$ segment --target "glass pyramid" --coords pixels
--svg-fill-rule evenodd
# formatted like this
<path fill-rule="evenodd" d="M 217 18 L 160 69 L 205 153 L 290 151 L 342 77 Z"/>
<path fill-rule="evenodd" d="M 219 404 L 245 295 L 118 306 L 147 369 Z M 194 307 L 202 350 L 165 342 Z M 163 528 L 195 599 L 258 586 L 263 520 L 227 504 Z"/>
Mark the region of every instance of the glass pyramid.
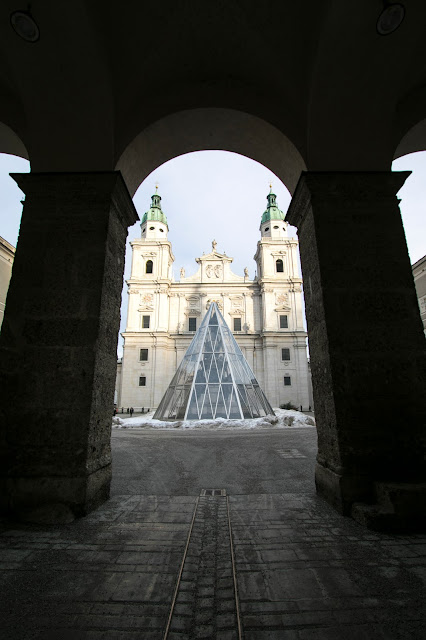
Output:
<path fill-rule="evenodd" d="M 273 415 L 273 411 L 217 306 L 213 301 L 205 316 L 154 415 L 154 420 L 172 420 L 183 419 L 188 420 L 211 419 L 219 417 L 234 419 L 255 418 L 267 415 Z"/>

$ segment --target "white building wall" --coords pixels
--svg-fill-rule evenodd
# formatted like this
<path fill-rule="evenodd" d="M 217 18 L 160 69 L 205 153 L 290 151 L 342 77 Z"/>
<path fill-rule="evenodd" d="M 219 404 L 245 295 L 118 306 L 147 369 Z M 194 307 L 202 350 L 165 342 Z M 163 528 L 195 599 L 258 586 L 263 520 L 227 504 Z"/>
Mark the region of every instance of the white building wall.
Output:
<path fill-rule="evenodd" d="M 242 331 L 233 333 L 273 408 L 287 402 L 306 409 L 310 406 L 306 344 L 306 333 L 303 327 L 301 280 L 297 265 L 297 240 L 286 236 L 286 225 L 281 221 L 281 226 L 272 237 L 260 237 L 255 258 L 260 276 L 254 280 L 234 274 L 231 269 L 232 258 L 218 252 L 214 242 L 212 252 L 196 259 L 199 266 L 197 272 L 189 276 L 182 275 L 179 282 L 172 281 L 170 277 L 174 257 L 167 236 L 167 227 L 157 222 L 146 225 L 145 237 L 131 242 L 133 251 L 131 276 L 128 281 L 129 291 L 129 304 L 122 365 L 120 399 L 123 407 L 156 409 L 195 334 L 189 331 L 188 317 L 196 317 L 198 329 L 212 299 L 217 301 L 228 325 L 233 331 L 233 318 L 241 317 Z M 148 362 L 140 362 L 140 348 L 149 348 Z M 287 315 L 289 328 L 280 329 L 279 315 Z M 282 361 L 281 348 L 290 348 L 290 361 Z M 147 259 L 153 260 L 153 275 L 145 273 Z M 150 316 L 150 326 L 146 330 L 141 326 L 144 314 Z M 283 260 L 284 270 L 281 274 L 276 272 L 276 262 L 278 258 Z M 291 386 L 284 386 L 284 377 L 287 373 L 291 378 Z M 139 386 L 139 377 L 146 376 L 146 387 Z"/>
<path fill-rule="evenodd" d="M 11 244 L 1 237 L 0 238 L 0 328 L 3 320 L 6 301 L 12 270 L 15 252 L 15 248 Z"/>
<path fill-rule="evenodd" d="M 426 256 L 417 261 L 412 267 L 413 274 L 417 295 L 420 313 L 422 321 L 425 334 L 426 336 Z"/>

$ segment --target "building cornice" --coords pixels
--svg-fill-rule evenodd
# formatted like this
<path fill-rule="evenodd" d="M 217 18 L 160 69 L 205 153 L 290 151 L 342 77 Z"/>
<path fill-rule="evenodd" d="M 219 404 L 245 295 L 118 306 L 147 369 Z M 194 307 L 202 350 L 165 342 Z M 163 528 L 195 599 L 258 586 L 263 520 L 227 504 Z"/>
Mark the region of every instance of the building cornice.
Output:
<path fill-rule="evenodd" d="M 0 252 L 5 255 L 1 255 L 1 257 L 7 258 L 8 262 L 13 261 L 15 254 L 15 247 L 12 245 L 6 240 L 0 236 Z"/>

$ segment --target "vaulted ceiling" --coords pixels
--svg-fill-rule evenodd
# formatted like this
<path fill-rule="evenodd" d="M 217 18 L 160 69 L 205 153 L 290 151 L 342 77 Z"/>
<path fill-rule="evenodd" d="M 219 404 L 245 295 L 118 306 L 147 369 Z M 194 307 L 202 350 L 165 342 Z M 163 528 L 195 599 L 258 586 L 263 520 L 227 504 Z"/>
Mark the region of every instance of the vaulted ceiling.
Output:
<path fill-rule="evenodd" d="M 10 27 L 10 14 L 22 6 L 8 0 L 0 5 L 0 150 L 29 156 L 34 171 L 113 170 L 119 162 L 124 172 L 146 152 L 144 171 L 174 155 L 198 148 L 229 148 L 265 162 L 269 147 L 275 173 L 286 163 L 299 170 L 389 170 L 393 156 L 426 147 L 426 127 L 420 124 L 426 117 L 426 4 L 421 0 L 406 2 L 406 17 L 397 31 L 384 37 L 376 33 L 376 21 L 383 8 L 382 0 L 360 0 L 356 3 L 345 3 L 340 0 L 296 2 L 281 0 L 234 0 L 162 2 L 79 0 L 62 4 L 51 0 L 34 0 L 30 10 L 40 29 L 39 42 L 26 43 Z M 262 148 L 263 135 L 269 140 Z"/>

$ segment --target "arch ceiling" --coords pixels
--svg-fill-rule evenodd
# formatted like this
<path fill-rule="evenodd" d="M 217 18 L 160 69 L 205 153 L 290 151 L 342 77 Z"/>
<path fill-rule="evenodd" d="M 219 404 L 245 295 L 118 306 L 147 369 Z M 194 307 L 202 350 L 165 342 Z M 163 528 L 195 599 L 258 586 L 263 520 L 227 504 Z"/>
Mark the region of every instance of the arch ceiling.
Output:
<path fill-rule="evenodd" d="M 277 175 L 292 193 L 297 183 L 300 172 L 306 169 L 303 159 L 294 145 L 277 129 L 268 123 L 254 116 L 234 110 L 214 108 L 206 108 L 179 112 L 155 122 L 138 135 L 125 151 L 117 164 L 117 169 L 121 170 L 132 196 L 141 183 L 155 168 L 178 155 L 201 150 L 223 150 L 232 151 L 251 158 L 266 166 Z"/>
<path fill-rule="evenodd" d="M 22 141 L 13 130 L 4 123 L 0 122 L 0 153 L 4 153 L 13 155 L 21 157 L 28 160 L 29 158 L 28 153 Z"/>
<path fill-rule="evenodd" d="M 8 16 L 18 6 L 7 0 L 0 9 L 0 120 L 16 132 L 28 152 L 34 171 L 71 171 L 113 170 L 116 165 L 124 162 L 131 176 L 131 152 L 152 129 L 185 121 L 178 114 L 213 109 L 242 113 L 252 120 L 254 139 L 261 129 L 257 119 L 280 132 L 282 145 L 285 137 L 297 150 L 294 171 L 300 171 L 300 156 L 309 170 L 388 170 L 400 141 L 412 127 L 426 118 L 426 102 L 407 99 L 426 88 L 426 3 L 416 0 L 406 4 L 406 17 L 397 32 L 384 37 L 376 33 L 376 20 L 383 7 L 382 1 L 361 0 L 351 7 L 339 0 L 306 3 L 271 0 L 259 4 L 234 0 L 224 3 L 191 2 L 183 3 L 121 3 L 116 0 L 77 0 L 62 5 L 59 13 L 53 0 L 33 4 L 31 10 L 40 28 L 40 40 L 32 45 L 23 41 L 11 29 Z M 201 121 L 195 123 L 181 144 L 204 149 L 213 124 L 209 116 L 203 129 Z M 416 140 L 404 143 L 403 151 L 425 148 L 420 127 L 411 134 Z M 176 153 L 180 133 L 173 132 L 175 140 L 157 154 L 164 158 Z M 233 148 L 238 134 L 228 127 L 221 137 L 228 139 L 219 148 Z M 242 116 L 238 123 L 247 138 Z M 274 158 L 274 166 L 284 159 Z M 240 145 L 251 146 L 245 139 Z"/>

